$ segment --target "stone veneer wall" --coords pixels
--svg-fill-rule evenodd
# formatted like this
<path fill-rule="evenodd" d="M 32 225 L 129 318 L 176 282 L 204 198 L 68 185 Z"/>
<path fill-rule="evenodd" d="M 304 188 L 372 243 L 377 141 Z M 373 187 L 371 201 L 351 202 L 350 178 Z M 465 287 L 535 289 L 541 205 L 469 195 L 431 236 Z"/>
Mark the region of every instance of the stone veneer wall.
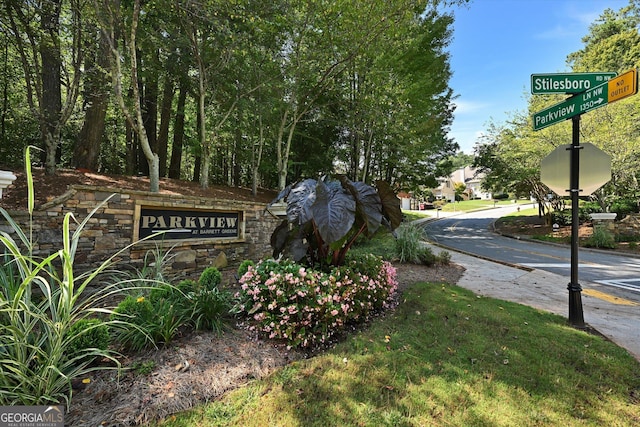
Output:
<path fill-rule="evenodd" d="M 628 214 L 625 218 L 621 220 L 616 222 L 616 233 L 622 235 L 626 235 L 631 236 L 640 234 L 640 214 Z"/>
<path fill-rule="evenodd" d="M 262 203 L 202 198 L 174 194 L 170 195 L 139 191 L 122 191 L 118 189 L 86 186 L 72 186 L 65 194 L 39 207 L 33 214 L 34 256 L 46 256 L 61 248 L 63 219 L 66 213 L 72 212 L 78 222 L 82 222 L 98 204 L 111 196 L 107 203 L 93 215 L 85 226 L 79 241 L 74 264 L 76 272 L 90 271 L 118 251 L 132 243 L 136 235 L 136 206 L 151 206 L 172 209 L 204 209 L 242 212 L 244 220 L 241 225 L 239 238 L 206 239 L 171 241 L 141 241 L 123 252 L 118 258 L 119 264 L 140 269 L 144 264 L 145 253 L 160 247 L 174 255 L 168 266 L 172 277 L 196 277 L 217 258 L 224 254 L 231 268 L 246 259 L 257 260 L 271 255 L 270 236 L 280 220 L 264 210 L 266 205 Z M 13 219 L 27 231 L 28 217 L 27 212 L 9 212 Z M 6 221 L 0 216 L 0 230 L 13 233 Z"/>
<path fill-rule="evenodd" d="M 593 228 L 601 228 L 618 235 L 629 236 L 640 235 L 640 214 L 628 214 L 626 217 L 619 221 L 615 221 L 612 219 L 605 219 L 592 217 Z"/>

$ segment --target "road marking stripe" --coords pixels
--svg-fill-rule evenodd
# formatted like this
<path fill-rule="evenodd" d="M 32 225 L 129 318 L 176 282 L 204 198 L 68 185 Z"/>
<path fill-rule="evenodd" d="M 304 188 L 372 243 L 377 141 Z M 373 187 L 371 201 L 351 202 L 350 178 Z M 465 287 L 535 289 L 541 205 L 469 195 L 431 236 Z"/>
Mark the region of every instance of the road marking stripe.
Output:
<path fill-rule="evenodd" d="M 634 284 L 634 282 L 639 282 L 640 279 L 621 279 L 615 280 L 598 280 L 594 282 L 607 286 L 617 287 L 618 288 L 640 293 L 640 284 Z"/>
<path fill-rule="evenodd" d="M 594 297 L 617 305 L 636 306 L 640 305 L 633 301 L 618 297 L 602 292 L 592 289 L 583 289 L 582 293 L 586 295 Z"/>
<path fill-rule="evenodd" d="M 522 263 L 520 264 L 527 267 L 536 268 L 570 268 L 572 264 L 568 263 Z M 578 267 L 581 268 L 610 268 L 603 265 L 591 264 L 579 264 Z"/>

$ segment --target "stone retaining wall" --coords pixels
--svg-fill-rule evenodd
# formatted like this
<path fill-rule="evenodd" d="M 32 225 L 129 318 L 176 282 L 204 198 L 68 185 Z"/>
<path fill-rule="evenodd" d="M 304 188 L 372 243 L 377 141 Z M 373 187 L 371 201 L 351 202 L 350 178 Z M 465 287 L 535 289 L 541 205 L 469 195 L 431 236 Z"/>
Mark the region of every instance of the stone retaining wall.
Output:
<path fill-rule="evenodd" d="M 619 221 L 614 221 L 615 217 L 615 214 L 591 214 L 592 222 L 594 229 L 601 228 L 617 235 L 629 236 L 640 235 L 640 214 L 628 214 L 626 217 Z"/>
<path fill-rule="evenodd" d="M 76 272 L 90 271 L 117 252 L 125 248 L 118 256 L 119 265 L 139 269 L 145 265 L 145 254 L 158 248 L 170 252 L 171 258 L 168 264 L 169 274 L 174 277 L 197 277 L 206 267 L 211 266 L 216 259 L 225 258 L 232 269 L 245 259 L 257 260 L 271 255 L 270 235 L 281 220 L 266 211 L 263 203 L 201 198 L 174 194 L 170 195 L 140 191 L 121 191 L 117 189 L 86 186 L 72 186 L 65 194 L 36 209 L 33 214 L 33 225 L 34 257 L 46 256 L 62 248 L 62 226 L 65 214 L 72 213 L 77 222 L 81 222 L 102 202 L 109 200 L 96 211 L 83 228 L 74 262 Z M 137 241 L 140 206 L 149 206 L 171 209 L 237 212 L 241 219 L 238 236 L 212 239 L 156 240 L 133 243 Z M 11 216 L 24 230 L 28 230 L 28 214 L 24 212 L 10 212 Z M 17 242 L 17 237 L 5 220 L 0 217 L 0 230 L 10 233 Z"/>
<path fill-rule="evenodd" d="M 616 222 L 616 233 L 622 235 L 631 236 L 640 234 L 640 214 L 634 214 L 628 214 L 625 218 L 620 221 Z"/>

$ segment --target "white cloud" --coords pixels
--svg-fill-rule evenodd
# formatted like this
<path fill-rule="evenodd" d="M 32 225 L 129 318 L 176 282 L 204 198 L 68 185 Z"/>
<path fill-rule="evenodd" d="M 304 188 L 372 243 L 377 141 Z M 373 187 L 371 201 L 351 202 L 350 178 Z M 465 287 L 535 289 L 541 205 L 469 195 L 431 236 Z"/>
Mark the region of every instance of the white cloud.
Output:
<path fill-rule="evenodd" d="M 554 27 L 546 30 L 542 32 L 536 33 L 533 37 L 540 40 L 560 40 L 575 37 L 578 31 L 578 28 L 567 25 L 557 25 Z"/>
<path fill-rule="evenodd" d="M 598 19 L 604 11 L 606 5 L 597 2 L 588 6 L 592 8 L 591 10 L 585 10 L 585 4 L 583 0 L 579 2 L 567 2 L 561 10 L 561 14 L 563 18 L 561 23 L 557 24 L 552 28 L 545 29 L 533 35 L 533 39 L 544 40 L 561 40 L 569 38 L 575 38 L 579 40 L 586 35 L 587 28 Z M 616 9 L 610 6 L 614 11 Z"/>
<path fill-rule="evenodd" d="M 453 115 L 464 114 L 472 114 L 487 108 L 491 105 L 481 102 L 471 101 L 455 100 L 454 104 L 456 108 Z"/>

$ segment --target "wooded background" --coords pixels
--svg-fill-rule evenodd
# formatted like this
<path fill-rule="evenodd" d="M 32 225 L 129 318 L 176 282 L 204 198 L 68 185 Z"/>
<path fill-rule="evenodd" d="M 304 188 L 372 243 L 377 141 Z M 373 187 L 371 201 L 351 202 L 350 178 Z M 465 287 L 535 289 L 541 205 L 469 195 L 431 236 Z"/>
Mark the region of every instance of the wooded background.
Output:
<path fill-rule="evenodd" d="M 434 185 L 442 161 L 457 151 L 457 144 L 447 135 L 453 116 L 453 94 L 448 85 L 451 74 L 446 47 L 451 38 L 452 15 L 440 12 L 441 1 L 273 0 L 5 0 L 0 7 L 0 93 L 0 164 L 13 167 L 23 164 L 23 149 L 30 144 L 42 148 L 41 163 L 51 175 L 59 167 L 72 167 L 107 173 L 151 176 L 151 191 L 157 190 L 158 176 L 199 181 L 203 188 L 211 183 L 279 189 L 302 177 L 338 172 L 367 183 L 382 178 L 401 190 Z"/>

